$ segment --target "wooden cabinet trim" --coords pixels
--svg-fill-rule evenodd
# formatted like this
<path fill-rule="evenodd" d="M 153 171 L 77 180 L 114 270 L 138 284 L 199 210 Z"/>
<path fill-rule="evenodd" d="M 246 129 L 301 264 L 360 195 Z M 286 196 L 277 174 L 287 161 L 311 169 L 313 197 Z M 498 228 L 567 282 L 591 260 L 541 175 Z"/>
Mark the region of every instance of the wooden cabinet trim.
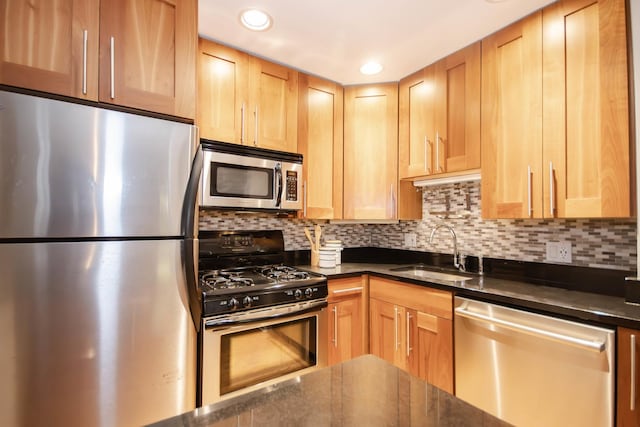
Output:
<path fill-rule="evenodd" d="M 405 284 L 400 282 L 374 277 L 371 277 L 369 283 L 370 298 L 381 300 L 447 319 L 452 319 L 452 310 L 453 296 L 451 292 L 438 290 L 421 286 Z"/>

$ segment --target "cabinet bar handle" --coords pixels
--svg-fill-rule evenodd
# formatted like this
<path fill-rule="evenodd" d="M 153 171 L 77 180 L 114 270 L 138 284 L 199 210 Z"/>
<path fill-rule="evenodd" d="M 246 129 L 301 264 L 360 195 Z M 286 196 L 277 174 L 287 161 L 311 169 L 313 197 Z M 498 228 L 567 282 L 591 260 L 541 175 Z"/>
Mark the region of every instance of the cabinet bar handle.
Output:
<path fill-rule="evenodd" d="M 550 213 L 551 217 L 554 217 L 555 207 L 555 190 L 554 179 L 553 164 L 551 161 L 549 164 L 549 179 L 550 185 L 549 183 L 550 205 Z"/>
<path fill-rule="evenodd" d="M 83 30 L 83 65 L 82 88 L 82 92 L 85 96 L 87 93 L 87 64 L 88 42 L 88 30 Z"/>
<path fill-rule="evenodd" d="M 411 349 L 412 351 L 410 340 L 410 323 L 411 315 L 408 311 L 406 314 L 406 356 L 409 357 L 410 355 Z"/>
<path fill-rule="evenodd" d="M 391 213 L 391 217 L 395 216 L 394 215 L 394 211 L 396 203 L 395 200 L 394 190 L 394 186 L 392 183 L 390 186 L 390 192 L 391 210 L 390 208 Z"/>
<path fill-rule="evenodd" d="M 428 139 L 426 135 L 424 137 L 424 169 L 427 170 L 428 170 L 427 154 L 428 144 Z"/>
<path fill-rule="evenodd" d="M 335 306 L 332 310 L 334 314 L 334 334 L 333 339 L 334 347 L 338 348 L 337 347 L 337 342 L 338 326 L 337 328 L 338 319 L 337 306 Z"/>
<path fill-rule="evenodd" d="M 635 412 L 636 390 L 636 337 L 634 333 L 630 337 L 630 352 L 631 364 L 630 393 L 630 410 Z"/>
<path fill-rule="evenodd" d="M 303 183 L 303 217 L 306 218 L 307 218 L 307 183 L 306 179 Z"/>
<path fill-rule="evenodd" d="M 110 84 L 110 95 L 111 99 L 115 99 L 115 44 L 115 40 L 113 36 L 110 39 L 110 79 L 111 77 Z"/>
<path fill-rule="evenodd" d="M 439 153 L 440 155 L 439 151 L 440 141 L 441 139 L 439 135 L 439 133 L 437 130 L 436 135 L 436 142 L 435 140 L 436 146 L 436 172 L 441 172 L 441 170 L 439 158 L 440 158 Z"/>
<path fill-rule="evenodd" d="M 241 109 L 241 138 L 240 140 L 241 144 L 244 144 L 245 140 L 245 105 L 243 102 Z"/>
<path fill-rule="evenodd" d="M 399 333 L 398 332 L 398 310 L 397 306 L 394 306 L 394 327 L 395 337 L 394 335 L 395 341 L 395 351 L 397 351 L 399 347 L 398 338 Z"/>
<path fill-rule="evenodd" d="M 532 183 L 531 174 L 532 174 L 530 165 L 527 168 L 527 184 L 528 194 L 527 198 L 528 204 L 528 216 L 532 216 L 533 211 L 532 206 Z"/>
<path fill-rule="evenodd" d="M 427 147 L 425 147 L 425 165 L 427 174 L 431 174 L 432 172 L 431 164 L 430 163 L 427 158 L 427 154 L 426 153 Z M 426 144 L 424 145 L 428 145 L 428 148 L 431 153 L 432 153 L 432 143 L 429 139 L 425 137 Z"/>
<path fill-rule="evenodd" d="M 338 294 L 356 292 L 361 292 L 363 289 L 363 287 L 354 287 L 352 288 L 340 289 L 331 291 L 334 294 Z"/>
<path fill-rule="evenodd" d="M 254 146 L 258 146 L 259 142 L 259 112 L 257 104 L 254 111 L 255 124 L 254 135 Z"/>

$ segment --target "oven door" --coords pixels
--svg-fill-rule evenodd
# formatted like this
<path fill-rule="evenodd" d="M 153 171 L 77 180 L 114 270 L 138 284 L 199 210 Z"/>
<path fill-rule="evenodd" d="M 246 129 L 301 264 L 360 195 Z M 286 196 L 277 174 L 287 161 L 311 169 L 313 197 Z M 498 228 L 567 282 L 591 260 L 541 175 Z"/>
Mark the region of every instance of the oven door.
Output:
<path fill-rule="evenodd" d="M 202 374 L 201 393 L 202 405 L 209 404 L 307 373 L 326 365 L 327 341 L 326 324 L 326 301 L 286 305 L 239 313 L 237 319 L 232 315 L 223 318 L 205 319 L 202 331 L 202 345 L 201 370 Z"/>

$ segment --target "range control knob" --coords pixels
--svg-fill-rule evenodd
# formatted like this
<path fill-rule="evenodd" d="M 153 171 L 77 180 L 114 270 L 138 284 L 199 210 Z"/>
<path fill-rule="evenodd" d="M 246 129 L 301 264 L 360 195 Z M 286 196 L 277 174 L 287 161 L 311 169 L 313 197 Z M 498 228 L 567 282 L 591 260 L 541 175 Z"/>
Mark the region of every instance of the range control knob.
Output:
<path fill-rule="evenodd" d="M 242 301 L 244 308 L 251 307 L 252 303 L 252 298 L 249 296 L 245 296 Z"/>
<path fill-rule="evenodd" d="M 236 298 L 232 298 L 228 301 L 227 306 L 233 310 L 234 310 L 240 307 L 240 303 Z"/>
<path fill-rule="evenodd" d="M 305 295 L 307 298 L 311 298 L 313 296 L 313 292 L 312 288 L 309 288 L 305 289 Z"/>
<path fill-rule="evenodd" d="M 301 290 L 300 289 L 296 289 L 294 292 L 294 297 L 298 300 L 302 298 L 303 296 L 303 294 Z"/>

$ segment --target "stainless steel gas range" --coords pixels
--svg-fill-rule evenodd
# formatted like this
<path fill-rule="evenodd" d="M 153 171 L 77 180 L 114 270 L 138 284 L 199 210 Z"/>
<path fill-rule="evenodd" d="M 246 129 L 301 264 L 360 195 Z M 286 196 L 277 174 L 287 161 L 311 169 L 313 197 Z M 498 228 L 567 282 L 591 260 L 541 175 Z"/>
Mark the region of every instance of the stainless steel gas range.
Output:
<path fill-rule="evenodd" d="M 326 331 L 327 281 L 324 276 L 299 270 L 284 264 L 284 240 L 281 230 L 260 231 L 201 231 L 199 235 L 199 276 L 203 307 L 202 326 L 200 336 L 200 404 L 205 405 L 294 377 L 326 365 Z"/>

